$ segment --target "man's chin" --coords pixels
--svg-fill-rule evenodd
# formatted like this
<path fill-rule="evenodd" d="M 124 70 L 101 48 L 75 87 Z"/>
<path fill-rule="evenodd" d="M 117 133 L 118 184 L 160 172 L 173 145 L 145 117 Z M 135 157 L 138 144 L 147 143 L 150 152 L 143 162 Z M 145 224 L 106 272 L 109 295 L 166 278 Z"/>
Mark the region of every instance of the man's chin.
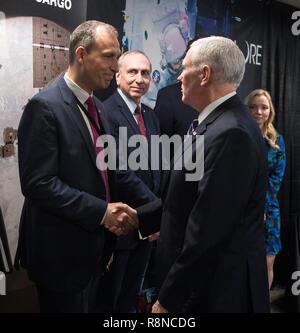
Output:
<path fill-rule="evenodd" d="M 133 91 L 129 92 L 129 95 L 133 98 L 140 98 L 146 93 L 145 91 L 139 92 L 141 91 L 137 92 L 131 92 Z"/>

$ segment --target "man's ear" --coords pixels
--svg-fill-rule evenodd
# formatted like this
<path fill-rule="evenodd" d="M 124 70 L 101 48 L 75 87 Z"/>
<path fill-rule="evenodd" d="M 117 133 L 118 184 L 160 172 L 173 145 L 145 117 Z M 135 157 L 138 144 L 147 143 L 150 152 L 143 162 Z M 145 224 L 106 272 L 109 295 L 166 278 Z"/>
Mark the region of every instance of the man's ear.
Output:
<path fill-rule="evenodd" d="M 76 59 L 79 64 L 83 64 L 83 59 L 86 52 L 84 48 L 85 47 L 80 46 L 78 47 L 77 48 L 75 52 Z"/>
<path fill-rule="evenodd" d="M 119 88 L 120 76 L 120 72 L 118 71 L 115 76 L 117 85 Z"/>
<path fill-rule="evenodd" d="M 210 66 L 208 65 L 204 65 L 202 69 L 201 76 L 201 85 L 203 85 L 203 86 L 208 84 L 211 80 L 212 71 Z"/>

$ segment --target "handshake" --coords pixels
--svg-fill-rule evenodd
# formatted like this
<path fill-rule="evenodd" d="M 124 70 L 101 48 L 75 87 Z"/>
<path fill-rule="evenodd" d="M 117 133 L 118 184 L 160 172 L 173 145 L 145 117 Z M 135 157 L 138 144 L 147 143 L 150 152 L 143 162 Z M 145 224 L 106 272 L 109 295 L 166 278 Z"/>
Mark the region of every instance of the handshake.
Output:
<path fill-rule="evenodd" d="M 107 208 L 106 215 L 103 222 L 104 226 L 111 232 L 118 236 L 125 235 L 129 232 L 138 228 L 139 226 L 139 222 L 136 210 L 125 204 L 120 202 L 115 203 L 109 203 Z"/>

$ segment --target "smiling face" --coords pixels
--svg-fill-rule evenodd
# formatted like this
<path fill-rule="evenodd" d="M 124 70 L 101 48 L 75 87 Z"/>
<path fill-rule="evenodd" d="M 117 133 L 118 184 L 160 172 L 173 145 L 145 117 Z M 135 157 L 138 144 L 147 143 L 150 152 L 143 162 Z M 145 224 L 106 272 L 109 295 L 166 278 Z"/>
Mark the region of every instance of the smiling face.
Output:
<path fill-rule="evenodd" d="M 95 43 L 88 52 L 83 47 L 82 52 L 82 74 L 81 76 L 84 81 L 83 83 L 85 87 L 89 90 L 104 89 L 108 87 L 114 75 L 118 69 L 117 60 L 119 56 L 120 52 L 119 43 L 116 35 L 108 30 L 98 29 L 95 38 Z"/>
<path fill-rule="evenodd" d="M 251 100 L 249 104 L 249 107 L 252 114 L 256 120 L 259 126 L 262 128 L 263 126 L 268 120 L 269 119 L 271 110 L 270 109 L 270 105 L 268 100 L 266 96 L 262 95 L 255 95 Z"/>
<path fill-rule="evenodd" d="M 137 53 L 132 53 L 134 54 L 129 54 L 124 57 L 120 65 L 119 71 L 116 75 L 117 84 L 124 94 L 133 100 L 138 104 L 142 96 L 148 91 L 151 79 L 151 65 L 149 61 L 143 54 Z"/>

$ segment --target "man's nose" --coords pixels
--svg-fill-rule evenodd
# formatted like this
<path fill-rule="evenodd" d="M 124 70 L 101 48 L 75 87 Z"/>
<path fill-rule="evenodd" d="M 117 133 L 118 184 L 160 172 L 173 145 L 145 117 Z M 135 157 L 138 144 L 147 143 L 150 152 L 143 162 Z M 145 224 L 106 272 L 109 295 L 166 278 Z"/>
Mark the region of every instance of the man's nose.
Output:
<path fill-rule="evenodd" d="M 115 60 L 114 58 L 111 66 L 111 70 L 115 72 L 113 73 L 117 73 L 119 69 L 118 66 L 118 61 L 116 57 Z"/>
<path fill-rule="evenodd" d="M 141 72 L 139 72 L 137 73 L 135 78 L 136 82 L 141 83 L 145 82 L 144 81 L 144 78 Z"/>

